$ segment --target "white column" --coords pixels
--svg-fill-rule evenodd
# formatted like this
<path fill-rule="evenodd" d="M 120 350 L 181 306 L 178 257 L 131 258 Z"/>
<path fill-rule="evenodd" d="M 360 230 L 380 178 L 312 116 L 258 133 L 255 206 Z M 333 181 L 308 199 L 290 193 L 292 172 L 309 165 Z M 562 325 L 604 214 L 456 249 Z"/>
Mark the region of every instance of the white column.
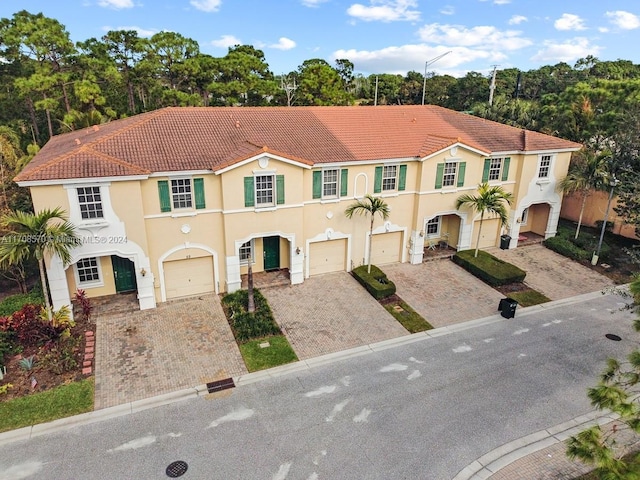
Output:
<path fill-rule="evenodd" d="M 54 310 L 58 310 L 63 306 L 68 306 L 70 310 L 72 310 L 71 305 L 71 300 L 64 266 L 60 258 L 56 255 L 51 260 L 46 268 L 47 272 L 48 286 L 52 301 L 52 306 Z M 71 316 L 73 317 L 73 313 L 71 312 Z"/>
<path fill-rule="evenodd" d="M 236 291 L 241 289 L 240 257 L 236 255 L 237 256 L 226 256 L 227 288 L 227 293 L 232 293 Z"/>
<path fill-rule="evenodd" d="M 423 262 L 424 248 L 424 243 L 425 239 L 424 235 L 424 231 L 412 231 L 411 236 L 409 241 L 410 245 L 409 252 L 410 260 L 409 260 L 411 264 L 419 264 Z M 419 234 L 422 232 L 422 235 Z"/>

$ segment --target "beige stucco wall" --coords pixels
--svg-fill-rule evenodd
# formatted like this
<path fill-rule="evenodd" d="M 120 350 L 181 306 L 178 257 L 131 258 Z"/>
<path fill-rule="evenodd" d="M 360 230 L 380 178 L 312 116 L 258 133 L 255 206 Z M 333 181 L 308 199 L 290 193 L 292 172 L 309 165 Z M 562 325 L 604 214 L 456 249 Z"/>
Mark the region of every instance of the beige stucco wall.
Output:
<path fill-rule="evenodd" d="M 111 257 L 107 256 L 99 258 L 102 278 L 104 285 L 99 287 L 92 287 L 90 288 L 82 287 L 85 291 L 88 297 L 92 298 L 107 295 L 111 295 L 116 293 L 115 282 Z M 78 287 L 75 278 L 75 265 L 69 265 L 65 271 L 70 293 L 72 297 L 72 299 Z"/>

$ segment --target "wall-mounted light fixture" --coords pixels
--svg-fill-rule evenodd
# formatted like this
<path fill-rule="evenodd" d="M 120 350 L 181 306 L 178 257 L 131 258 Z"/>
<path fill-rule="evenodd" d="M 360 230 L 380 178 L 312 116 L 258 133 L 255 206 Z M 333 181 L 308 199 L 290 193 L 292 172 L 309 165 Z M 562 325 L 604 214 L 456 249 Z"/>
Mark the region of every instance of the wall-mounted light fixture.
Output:
<path fill-rule="evenodd" d="M 424 237 L 425 233 L 422 229 L 419 233 L 420 238 L 421 237 Z"/>
<path fill-rule="evenodd" d="M 295 253 L 298 255 L 301 253 L 301 249 L 298 247 L 296 247 Z"/>
<path fill-rule="evenodd" d="M 146 272 L 147 273 L 145 269 L 143 267 L 140 271 L 141 276 L 144 276 L 142 277 L 146 276 Z"/>

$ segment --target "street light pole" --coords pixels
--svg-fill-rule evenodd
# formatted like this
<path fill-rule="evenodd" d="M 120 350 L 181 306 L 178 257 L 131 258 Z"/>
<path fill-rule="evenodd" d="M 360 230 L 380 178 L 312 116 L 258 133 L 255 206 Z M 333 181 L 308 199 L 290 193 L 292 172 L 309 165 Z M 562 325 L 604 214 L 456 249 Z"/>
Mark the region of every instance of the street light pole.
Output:
<path fill-rule="evenodd" d="M 452 52 L 450 51 L 445 52 L 445 53 L 425 62 L 425 67 L 423 83 L 422 100 L 422 105 L 425 105 L 426 83 L 427 75 L 427 68 L 429 64 L 433 64 L 434 63 L 448 54 Z"/>
<path fill-rule="evenodd" d="M 615 187 L 619 184 L 619 180 L 617 180 L 614 175 L 610 184 L 611 187 L 606 208 L 605 213 L 604 219 L 596 251 L 593 255 L 591 262 L 592 266 L 597 264 L 602 245 L 607 222 Z"/>

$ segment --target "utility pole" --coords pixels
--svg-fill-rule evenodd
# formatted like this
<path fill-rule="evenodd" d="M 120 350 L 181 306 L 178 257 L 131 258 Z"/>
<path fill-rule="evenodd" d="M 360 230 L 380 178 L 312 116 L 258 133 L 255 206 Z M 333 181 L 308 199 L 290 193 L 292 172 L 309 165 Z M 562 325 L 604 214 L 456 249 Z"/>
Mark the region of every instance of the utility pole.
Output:
<path fill-rule="evenodd" d="M 427 74 L 427 68 L 429 64 L 432 64 L 452 52 L 453 51 L 447 51 L 445 53 L 425 62 L 425 68 L 423 84 L 422 101 L 422 105 L 426 104 L 425 103 L 426 84 Z"/>
<path fill-rule="evenodd" d="M 496 70 L 498 65 L 493 65 L 493 70 L 492 77 L 490 85 L 489 104 L 491 107 L 493 102 L 494 91 L 496 87 L 495 81 L 496 79 Z"/>
<path fill-rule="evenodd" d="M 378 88 L 378 75 L 376 75 L 375 88 L 374 102 L 374 106 L 377 106 Z"/>

